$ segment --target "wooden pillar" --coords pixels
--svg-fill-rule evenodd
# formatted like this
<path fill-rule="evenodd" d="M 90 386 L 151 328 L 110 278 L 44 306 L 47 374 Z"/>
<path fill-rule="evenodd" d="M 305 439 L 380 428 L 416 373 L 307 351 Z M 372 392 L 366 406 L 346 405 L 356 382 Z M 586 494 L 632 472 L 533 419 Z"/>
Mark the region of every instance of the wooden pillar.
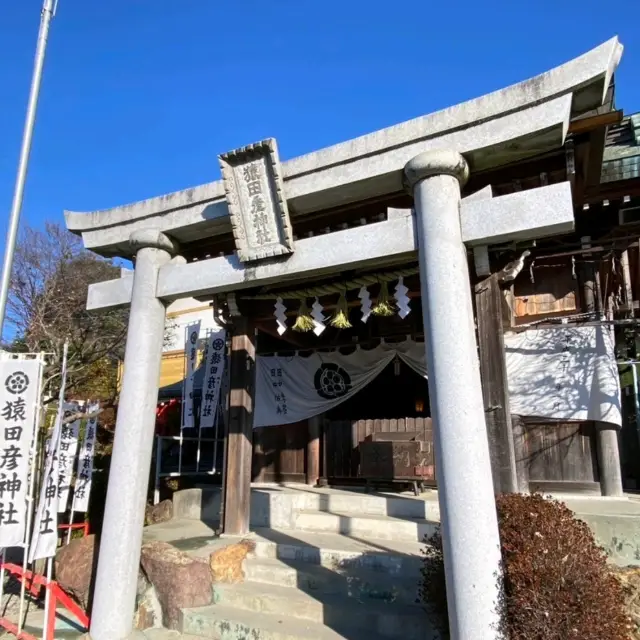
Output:
<path fill-rule="evenodd" d="M 598 468 L 602 496 L 618 497 L 623 495 L 623 486 L 619 450 L 618 429 L 613 425 L 607 423 L 595 422 Z M 597 314 L 600 319 L 602 316 L 602 303 L 597 285 L 595 265 L 591 260 L 591 254 L 585 254 L 585 260 L 580 266 L 577 273 L 580 290 L 582 311 Z M 633 308 L 633 297 L 625 283 L 625 297 L 631 311 Z M 626 255 L 627 262 L 626 274 L 628 274 L 628 255 Z M 583 246 L 587 239 L 583 237 Z"/>
<path fill-rule="evenodd" d="M 245 316 L 234 316 L 233 321 L 230 360 L 230 383 L 228 431 L 224 496 L 223 525 L 223 533 L 231 535 L 246 535 L 249 531 L 251 492 L 251 474 L 254 394 L 255 384 L 255 333 L 254 324 Z"/>
<path fill-rule="evenodd" d="M 511 417 L 513 433 L 518 492 L 522 493 L 529 493 L 529 456 L 526 427 L 522 416 L 512 414 Z"/>
<path fill-rule="evenodd" d="M 497 275 L 494 274 L 475 286 L 475 293 L 481 378 L 494 488 L 495 493 L 513 493 L 519 490 L 517 478 L 514 445 L 505 358 L 503 318 L 502 314 L 503 296 L 499 284 Z"/>
<path fill-rule="evenodd" d="M 308 435 L 306 453 L 306 484 L 312 486 L 317 484 L 320 477 L 320 437 L 322 422 L 322 415 L 318 415 L 308 419 Z"/>

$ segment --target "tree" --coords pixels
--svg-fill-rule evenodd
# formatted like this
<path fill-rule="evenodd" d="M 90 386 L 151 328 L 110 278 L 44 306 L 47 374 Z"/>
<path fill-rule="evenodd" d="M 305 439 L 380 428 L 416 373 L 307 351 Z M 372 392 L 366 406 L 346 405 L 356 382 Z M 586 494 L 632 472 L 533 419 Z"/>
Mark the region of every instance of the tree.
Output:
<path fill-rule="evenodd" d="M 48 352 L 44 383 L 44 397 L 56 397 L 59 386 L 64 342 L 69 341 L 67 384 L 68 395 L 84 395 L 113 400 L 116 393 L 118 363 L 123 357 L 128 317 L 128 309 L 92 312 L 86 310 L 87 289 L 90 284 L 120 277 L 120 269 L 113 261 L 102 258 L 84 249 L 81 240 L 56 223 L 47 222 L 44 229 L 25 228 L 17 244 L 8 305 L 8 318 L 16 333 L 12 346 L 15 351 Z"/>

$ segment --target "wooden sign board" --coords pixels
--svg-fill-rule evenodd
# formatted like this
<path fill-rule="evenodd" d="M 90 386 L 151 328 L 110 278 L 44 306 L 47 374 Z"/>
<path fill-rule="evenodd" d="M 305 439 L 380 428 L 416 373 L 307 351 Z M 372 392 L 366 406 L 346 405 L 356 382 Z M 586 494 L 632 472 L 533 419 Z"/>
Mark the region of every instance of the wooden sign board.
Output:
<path fill-rule="evenodd" d="M 241 262 L 249 262 L 292 253 L 294 249 L 292 230 L 289 217 L 276 141 L 272 138 L 224 154 L 219 157 L 237 253 Z"/>

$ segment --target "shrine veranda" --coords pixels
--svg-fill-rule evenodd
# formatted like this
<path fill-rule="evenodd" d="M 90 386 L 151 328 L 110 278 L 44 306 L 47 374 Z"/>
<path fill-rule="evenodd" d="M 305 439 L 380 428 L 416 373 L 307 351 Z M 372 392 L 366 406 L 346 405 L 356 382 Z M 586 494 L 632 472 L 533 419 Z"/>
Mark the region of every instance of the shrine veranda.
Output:
<path fill-rule="evenodd" d="M 623 49 L 615 38 L 580 57 L 535 78 L 453 107 L 281 163 L 273 138 L 221 155 L 222 180 L 130 205 L 88 213 L 66 212 L 67 228 L 82 236 L 85 247 L 106 256 L 135 259 L 134 273 L 89 287 L 87 307 L 96 311 L 130 304 L 130 317 L 91 628 L 93 640 L 123 639 L 130 631 L 153 441 L 166 305 L 189 296 L 208 303 L 228 338 L 229 385 L 224 477 L 223 530 L 239 536 L 249 531 L 251 476 L 264 480 L 343 482 L 361 480 L 366 451 L 385 438 L 420 453 L 409 474 L 438 485 L 448 575 L 459 575 L 459 588 L 451 592 L 449 606 L 457 620 L 459 637 L 494 638 L 496 586 L 493 576 L 500 563 L 493 491 L 524 491 L 565 482 L 564 487 L 622 495 L 617 435 L 620 425 L 619 385 L 596 384 L 598 398 L 584 391 L 616 368 L 611 332 L 601 322 L 603 310 L 592 308 L 592 325 L 545 326 L 544 332 L 524 332 L 539 351 L 562 342 L 573 355 L 543 365 L 585 371 L 580 381 L 528 400 L 530 378 L 509 374 L 514 365 L 532 376 L 543 369 L 539 359 L 521 360 L 523 325 L 509 305 L 518 297 L 512 286 L 530 254 L 539 261 L 552 253 L 552 239 L 561 236 L 575 242 L 584 234 L 584 224 L 576 231 L 576 214 L 599 187 L 606 126 L 616 121 L 612 80 Z M 559 421 L 557 447 L 573 420 L 585 426 L 569 455 L 572 472 L 527 460 L 527 425 L 509 409 L 511 386 L 514 404 L 539 420 Z M 288 375 L 277 359 L 265 369 L 266 358 L 295 360 L 298 372 L 289 381 L 301 391 L 273 400 L 277 418 L 266 416 L 268 376 Z M 579 282 L 588 284 L 593 275 L 581 270 Z M 276 455 L 278 469 L 264 461 Z M 372 465 L 368 477 L 382 472 Z"/>

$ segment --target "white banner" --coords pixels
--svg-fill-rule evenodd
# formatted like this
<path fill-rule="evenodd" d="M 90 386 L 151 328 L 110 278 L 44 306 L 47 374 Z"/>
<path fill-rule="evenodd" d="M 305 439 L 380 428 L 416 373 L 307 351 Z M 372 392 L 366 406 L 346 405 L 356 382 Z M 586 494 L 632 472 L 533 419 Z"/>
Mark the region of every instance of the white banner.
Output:
<path fill-rule="evenodd" d="M 39 388 L 42 363 L 40 359 L 7 359 L 0 361 L 0 548 L 19 546 L 25 544 L 25 532 L 27 516 L 27 489 L 29 474 L 31 448 L 35 434 Z"/>
<path fill-rule="evenodd" d="M 58 403 L 58 409 L 55 420 L 53 432 L 47 446 L 43 479 L 28 557 L 29 562 L 39 559 L 55 556 L 58 538 L 57 527 L 58 479 L 57 448 L 60 438 L 61 429 L 64 410 L 64 400 L 67 372 L 67 345 L 65 344 L 62 368 L 61 381 Z"/>
<path fill-rule="evenodd" d="M 225 367 L 225 348 L 226 330 L 223 329 L 210 333 L 208 342 L 203 385 L 200 416 L 200 428 L 210 428 L 214 427 L 218 411 L 217 411 L 223 375 Z"/>
<path fill-rule="evenodd" d="M 546 417 L 561 420 L 588 420 L 606 422 L 621 426 L 620 385 L 611 328 L 590 326 L 532 330 L 505 336 L 506 360 L 510 397 L 510 409 L 512 414 L 535 417 Z"/>
<path fill-rule="evenodd" d="M 195 424 L 193 395 L 194 387 L 194 376 L 197 365 L 198 349 L 198 342 L 201 322 L 197 321 L 186 328 L 185 352 L 186 362 L 186 375 L 184 389 L 183 406 L 182 417 L 183 415 L 182 428 L 193 428 Z"/>
<path fill-rule="evenodd" d="M 92 478 L 95 446 L 98 422 L 98 416 L 96 415 L 86 421 L 84 436 L 78 457 L 78 463 L 72 510 L 79 512 L 86 512 L 88 508 L 90 493 L 92 484 Z M 89 405 L 87 412 L 90 415 L 99 411 L 101 403 L 97 402 Z"/>
<path fill-rule="evenodd" d="M 76 453 L 78 445 L 78 438 L 81 419 L 77 419 L 71 423 L 63 424 L 61 428 L 57 454 L 58 474 L 58 513 L 65 513 L 67 509 Z M 80 411 L 80 405 L 76 402 L 64 403 L 64 409 L 63 420 Z"/>
<path fill-rule="evenodd" d="M 361 390 L 390 364 L 396 355 L 426 379 L 425 356 L 425 347 L 423 343 L 406 341 L 393 344 L 383 343 L 372 349 L 357 347 L 355 351 L 346 355 L 339 352 L 314 352 L 308 356 L 259 356 L 257 360 L 254 428 L 295 423 L 327 411 L 343 402 Z"/>

